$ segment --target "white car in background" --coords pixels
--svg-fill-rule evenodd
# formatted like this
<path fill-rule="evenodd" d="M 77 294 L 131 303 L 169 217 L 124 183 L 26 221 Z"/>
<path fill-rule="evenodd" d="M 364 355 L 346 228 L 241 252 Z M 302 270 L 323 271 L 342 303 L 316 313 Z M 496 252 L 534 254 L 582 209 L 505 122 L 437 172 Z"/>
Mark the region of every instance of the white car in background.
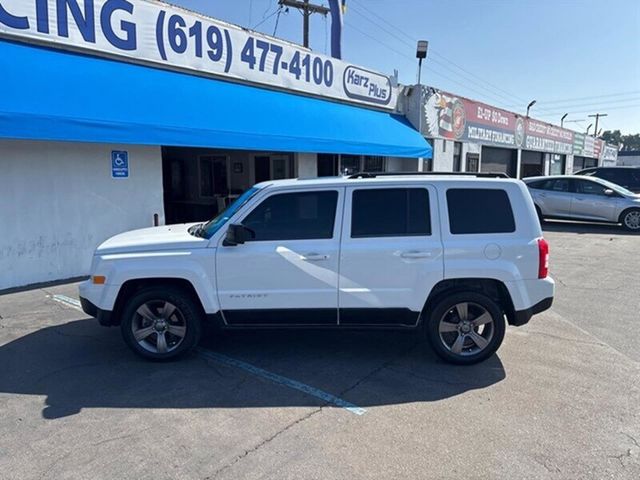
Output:
<path fill-rule="evenodd" d="M 558 176 L 530 177 L 523 180 L 528 187 L 534 201 L 535 207 L 540 219 L 567 219 L 620 224 L 629 231 L 640 232 L 640 196 L 618 185 L 596 177 L 568 175 Z"/>

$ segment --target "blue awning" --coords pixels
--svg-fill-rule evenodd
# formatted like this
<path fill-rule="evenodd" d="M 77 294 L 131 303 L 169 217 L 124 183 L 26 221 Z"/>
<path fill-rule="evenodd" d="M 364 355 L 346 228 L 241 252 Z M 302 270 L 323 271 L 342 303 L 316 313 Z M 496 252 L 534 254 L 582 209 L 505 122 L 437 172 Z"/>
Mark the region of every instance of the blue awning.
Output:
<path fill-rule="evenodd" d="M 422 136 L 401 116 L 318 99 L 84 55 L 0 40 L 0 138 L 200 147 L 271 151 L 331 153 L 431 158 L 432 149 Z"/>

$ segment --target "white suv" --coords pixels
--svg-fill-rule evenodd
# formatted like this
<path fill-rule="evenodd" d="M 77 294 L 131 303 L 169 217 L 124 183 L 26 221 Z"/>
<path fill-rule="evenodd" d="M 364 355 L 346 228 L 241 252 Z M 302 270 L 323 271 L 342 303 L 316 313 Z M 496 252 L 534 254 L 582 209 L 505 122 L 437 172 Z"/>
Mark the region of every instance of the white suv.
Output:
<path fill-rule="evenodd" d="M 451 363 L 470 364 L 486 359 L 500 347 L 507 323 L 518 326 L 527 323 L 532 315 L 551 307 L 555 284 L 548 276 L 548 245 L 543 237 L 532 200 L 524 183 L 490 174 L 460 175 L 361 174 L 346 178 L 273 181 L 259 184 L 248 190 L 216 218 L 204 224 L 174 225 L 133 231 L 110 238 L 96 249 L 89 280 L 79 286 L 83 310 L 104 325 L 120 325 L 124 339 L 137 354 L 160 361 L 183 355 L 198 344 L 204 322 L 214 322 L 225 328 L 305 327 L 422 329 L 438 355 Z"/>

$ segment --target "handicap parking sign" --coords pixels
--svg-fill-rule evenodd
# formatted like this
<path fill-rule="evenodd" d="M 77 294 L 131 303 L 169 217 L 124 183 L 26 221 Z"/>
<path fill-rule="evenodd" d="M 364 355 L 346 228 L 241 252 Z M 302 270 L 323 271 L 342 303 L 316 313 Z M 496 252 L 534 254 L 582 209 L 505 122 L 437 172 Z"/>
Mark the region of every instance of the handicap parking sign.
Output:
<path fill-rule="evenodd" d="M 112 178 L 129 178 L 129 172 L 128 151 L 111 151 Z"/>

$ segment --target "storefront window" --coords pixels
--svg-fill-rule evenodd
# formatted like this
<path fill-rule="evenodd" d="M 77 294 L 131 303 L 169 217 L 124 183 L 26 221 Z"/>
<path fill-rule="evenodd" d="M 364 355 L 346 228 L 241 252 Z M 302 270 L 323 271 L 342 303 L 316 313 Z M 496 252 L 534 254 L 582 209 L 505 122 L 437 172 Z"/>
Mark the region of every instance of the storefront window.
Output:
<path fill-rule="evenodd" d="M 341 155 L 340 162 L 340 169 L 342 174 L 352 174 L 356 173 L 360 171 L 360 156 L 350 155 Z"/>
<path fill-rule="evenodd" d="M 454 142 L 453 165 L 453 171 L 455 172 L 459 172 L 461 171 L 462 163 L 462 143 L 460 142 Z"/>
<path fill-rule="evenodd" d="M 227 177 L 227 158 L 224 156 L 201 156 L 199 160 L 200 172 L 200 197 L 212 197 L 218 194 L 225 194 L 228 192 Z"/>
<path fill-rule="evenodd" d="M 553 154 L 551 155 L 550 174 L 553 175 L 561 175 L 565 173 L 566 157 L 565 155 Z"/>
<path fill-rule="evenodd" d="M 385 157 L 379 156 L 364 156 L 364 163 L 363 172 L 385 172 Z"/>
<path fill-rule="evenodd" d="M 466 171 L 469 172 L 478 172 L 479 170 L 479 154 L 475 153 L 467 153 L 466 158 Z"/>
<path fill-rule="evenodd" d="M 334 154 L 317 154 L 317 173 L 318 177 L 336 176 L 339 174 L 338 169 L 338 155 Z"/>

